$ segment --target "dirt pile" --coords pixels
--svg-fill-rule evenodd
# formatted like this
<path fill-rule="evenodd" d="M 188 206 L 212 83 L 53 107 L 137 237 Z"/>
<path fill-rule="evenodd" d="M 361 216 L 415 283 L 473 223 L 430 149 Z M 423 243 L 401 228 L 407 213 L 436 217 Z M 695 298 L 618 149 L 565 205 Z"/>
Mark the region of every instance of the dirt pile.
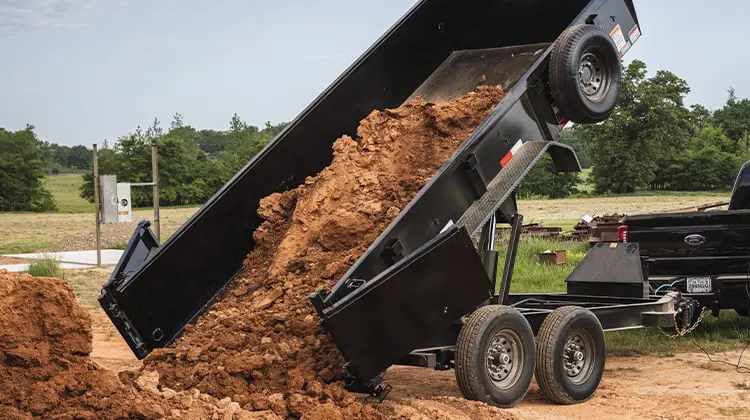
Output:
<path fill-rule="evenodd" d="M 90 315 L 76 303 L 71 287 L 56 279 L 32 277 L 26 274 L 12 274 L 0 270 L 0 418 L 9 419 L 38 417 L 51 418 L 228 418 L 257 418 L 228 400 L 220 401 L 196 391 L 179 393 L 166 389 L 157 389 L 158 378 L 146 374 L 126 385 L 114 374 L 101 368 L 89 359 L 89 355 L 92 349 Z"/>
<path fill-rule="evenodd" d="M 246 258 L 243 273 L 224 297 L 171 347 L 154 352 L 145 362 L 145 371 L 159 371 L 161 384 L 180 390 L 194 388 L 219 398 L 229 397 L 249 410 L 271 410 L 283 417 L 344 418 L 370 417 L 379 415 L 371 406 L 362 404 L 336 382 L 343 362 L 338 350 L 318 328 L 318 319 L 308 301 L 310 292 L 332 286 L 378 235 L 399 213 L 504 96 L 499 87 L 480 87 L 461 98 L 441 104 L 428 103 L 418 98 L 396 109 L 374 112 L 361 122 L 356 139 L 345 135 L 333 144 L 334 157 L 331 165 L 296 189 L 267 197 L 260 203 L 259 214 L 266 220 L 253 235 L 258 245 Z"/>

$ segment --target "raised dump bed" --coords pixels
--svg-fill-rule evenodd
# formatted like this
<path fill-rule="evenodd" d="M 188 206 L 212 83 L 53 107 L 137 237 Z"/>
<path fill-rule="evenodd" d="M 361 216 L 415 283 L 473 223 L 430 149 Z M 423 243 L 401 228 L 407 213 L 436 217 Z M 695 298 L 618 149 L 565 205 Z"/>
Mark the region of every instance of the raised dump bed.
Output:
<path fill-rule="evenodd" d="M 524 395 L 531 378 L 534 353 L 533 331 L 524 315 L 545 318 L 553 309 L 543 306 L 524 312 L 495 305 L 506 303 L 516 246 L 510 248 L 501 284 L 496 283 L 497 253 L 493 250 L 495 225 L 497 221 L 511 223 L 516 245 L 522 219 L 516 210 L 514 190 L 544 153 L 549 153 L 559 171 L 581 170 L 573 149 L 555 142 L 565 122 L 594 123 L 608 118 L 618 100 L 621 82 L 621 58 L 640 35 L 632 0 L 463 0 L 421 0 L 235 176 L 162 246 L 155 242 L 146 225 L 140 226 L 110 282 L 105 287 L 99 301 L 137 356 L 143 359 L 152 349 L 170 345 L 186 326 L 204 311 L 238 272 L 246 255 L 255 247 L 252 235 L 262 221 L 257 214 L 260 198 L 296 187 L 332 162 L 332 142 L 343 134 L 354 135 L 358 122 L 373 110 L 397 107 L 416 95 L 433 102 L 462 96 L 482 84 L 501 85 L 508 94 L 331 290 L 310 296 L 324 326 L 347 360 L 350 388 L 383 395 L 379 374 L 392 364 L 422 359 L 415 351 L 437 343 L 441 366 L 455 366 L 464 396 L 500 405 L 512 405 Z M 513 332 L 511 343 L 522 344 L 526 355 L 514 368 L 518 371 L 495 386 L 471 373 L 486 356 L 477 354 L 490 351 L 494 359 L 511 363 L 499 340 L 489 348 L 483 334 L 467 337 L 455 355 L 457 332 L 483 328 L 487 319 Z M 600 325 L 590 310 L 584 310 L 584 328 Z M 627 301 L 652 308 L 654 302 L 645 297 Z M 482 229 L 478 252 L 471 238 Z M 570 397 L 575 402 L 588 396 L 580 393 Z M 664 298 L 659 307 L 667 308 L 672 300 Z M 566 312 L 555 319 L 578 314 Z M 597 374 L 589 383 L 598 384 Z M 607 303 L 593 306 L 611 308 Z"/>

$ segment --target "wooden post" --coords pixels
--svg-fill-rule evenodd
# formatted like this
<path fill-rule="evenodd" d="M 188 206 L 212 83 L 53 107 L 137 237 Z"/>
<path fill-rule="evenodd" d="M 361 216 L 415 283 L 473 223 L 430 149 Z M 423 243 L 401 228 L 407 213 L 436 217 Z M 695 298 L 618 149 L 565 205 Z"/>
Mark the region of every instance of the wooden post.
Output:
<path fill-rule="evenodd" d="M 154 220 L 155 233 L 157 238 L 161 243 L 160 230 L 159 203 L 159 184 L 158 161 L 158 147 L 157 143 L 152 143 L 152 169 L 153 191 Z"/>
<path fill-rule="evenodd" d="M 97 265 L 97 267 L 101 267 L 101 232 L 100 228 L 101 218 L 101 210 L 99 178 L 98 157 L 97 145 L 93 144 L 93 169 L 94 191 L 95 200 L 96 234 Z"/>

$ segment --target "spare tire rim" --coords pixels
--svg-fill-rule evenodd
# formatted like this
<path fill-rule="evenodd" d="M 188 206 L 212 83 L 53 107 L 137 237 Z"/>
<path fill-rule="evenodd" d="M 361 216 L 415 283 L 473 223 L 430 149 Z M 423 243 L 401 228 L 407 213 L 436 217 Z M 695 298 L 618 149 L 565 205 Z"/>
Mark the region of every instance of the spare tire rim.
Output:
<path fill-rule="evenodd" d="M 581 384 L 588 380 L 593 370 L 595 360 L 594 343 L 593 338 L 589 332 L 584 330 L 578 330 L 569 335 L 566 341 L 562 356 L 564 369 L 567 375 L 574 384 Z"/>
<path fill-rule="evenodd" d="M 493 385 L 499 389 L 507 389 L 513 386 L 518 380 L 522 373 L 525 356 L 519 335 L 514 331 L 507 328 L 496 333 L 492 338 L 487 350 L 486 365 L 487 371 Z"/>
<path fill-rule="evenodd" d="M 579 63 L 578 78 L 580 87 L 583 93 L 588 99 L 599 103 L 606 95 L 608 88 L 610 76 L 605 69 L 605 61 L 598 51 L 593 49 L 586 52 L 582 55 Z"/>

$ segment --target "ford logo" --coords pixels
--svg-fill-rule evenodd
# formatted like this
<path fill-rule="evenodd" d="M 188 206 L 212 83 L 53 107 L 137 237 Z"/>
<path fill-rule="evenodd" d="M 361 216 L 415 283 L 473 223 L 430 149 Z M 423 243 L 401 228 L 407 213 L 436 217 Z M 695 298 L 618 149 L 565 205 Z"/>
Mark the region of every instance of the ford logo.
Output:
<path fill-rule="evenodd" d="M 697 234 L 692 234 L 685 237 L 684 240 L 685 243 L 690 246 L 696 246 L 694 247 L 700 246 L 706 243 L 706 239 L 703 235 Z"/>

